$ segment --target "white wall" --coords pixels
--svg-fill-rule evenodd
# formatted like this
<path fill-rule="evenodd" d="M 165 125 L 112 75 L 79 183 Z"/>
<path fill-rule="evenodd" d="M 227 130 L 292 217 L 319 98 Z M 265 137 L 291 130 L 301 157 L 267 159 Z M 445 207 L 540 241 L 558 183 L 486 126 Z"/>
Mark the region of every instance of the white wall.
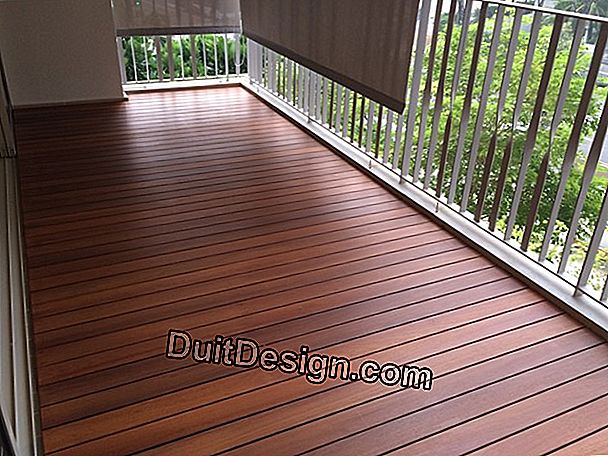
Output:
<path fill-rule="evenodd" d="M 11 99 L 14 106 L 39 105 L 123 99 L 112 12 L 110 0 L 0 0 L 0 49 L 6 71 Z"/>

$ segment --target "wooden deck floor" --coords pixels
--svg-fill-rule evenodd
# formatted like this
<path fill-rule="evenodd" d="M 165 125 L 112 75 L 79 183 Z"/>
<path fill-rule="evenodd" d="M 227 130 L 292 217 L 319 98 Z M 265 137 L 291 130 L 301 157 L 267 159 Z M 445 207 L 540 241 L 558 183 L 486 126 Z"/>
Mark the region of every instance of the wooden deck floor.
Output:
<path fill-rule="evenodd" d="M 362 174 L 239 87 L 165 93 L 133 94 L 129 103 L 20 111 L 17 128 L 44 446 L 50 455 L 198 455 L 222 453 L 255 455 L 314 454 L 537 454 L 559 450 L 564 454 L 608 453 L 608 348 L 603 341 L 501 269 Z M 166 334 L 170 328 L 188 330 L 199 338 L 242 335 L 275 348 L 298 350 L 303 343 L 322 353 L 351 357 L 356 364 L 365 359 L 430 366 L 436 375 L 431 392 L 331 380 L 316 386 L 299 376 L 165 359 Z"/>

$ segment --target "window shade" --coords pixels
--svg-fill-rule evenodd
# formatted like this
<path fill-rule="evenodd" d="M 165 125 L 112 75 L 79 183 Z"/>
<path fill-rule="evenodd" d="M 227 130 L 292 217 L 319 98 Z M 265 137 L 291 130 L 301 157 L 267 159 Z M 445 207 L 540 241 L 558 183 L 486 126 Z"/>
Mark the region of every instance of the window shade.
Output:
<path fill-rule="evenodd" d="M 225 33 L 240 32 L 239 0 L 113 0 L 113 5 L 116 28 L 118 36 L 184 34 L 195 33 Z"/>
<path fill-rule="evenodd" d="M 419 0 L 241 0 L 241 14 L 244 34 L 263 45 L 294 60 L 319 73 L 365 95 L 397 112 L 402 112 L 404 108 L 407 78 L 416 24 Z"/>

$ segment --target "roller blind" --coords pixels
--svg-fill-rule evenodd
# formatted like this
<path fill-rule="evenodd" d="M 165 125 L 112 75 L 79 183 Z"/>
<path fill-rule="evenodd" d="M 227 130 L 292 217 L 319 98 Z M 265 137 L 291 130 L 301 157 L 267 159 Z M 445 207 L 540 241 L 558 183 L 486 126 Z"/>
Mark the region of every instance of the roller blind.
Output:
<path fill-rule="evenodd" d="M 404 108 L 406 86 L 417 16 L 419 0 L 241 0 L 241 15 L 244 35 L 296 61 L 315 71 L 365 95 L 397 112 L 402 112 Z"/>
<path fill-rule="evenodd" d="M 239 0 L 113 0 L 113 5 L 116 28 L 118 36 L 183 34 L 196 33 L 225 33 L 240 32 Z"/>

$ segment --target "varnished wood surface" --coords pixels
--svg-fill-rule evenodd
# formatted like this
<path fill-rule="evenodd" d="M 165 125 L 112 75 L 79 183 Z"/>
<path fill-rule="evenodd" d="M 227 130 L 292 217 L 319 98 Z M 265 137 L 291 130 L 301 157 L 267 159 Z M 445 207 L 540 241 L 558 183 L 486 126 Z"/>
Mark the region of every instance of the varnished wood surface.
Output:
<path fill-rule="evenodd" d="M 17 133 L 44 446 L 49 455 L 364 454 L 538 454 L 556 451 L 566 454 L 608 453 L 608 347 L 598 337 L 446 231 L 359 172 L 241 88 L 133 94 L 126 103 L 26 110 L 17 113 Z M 296 376 L 165 359 L 165 335 L 170 328 L 184 329 L 201 338 L 243 335 L 279 349 L 298 349 L 303 343 L 320 352 L 350 357 L 356 365 L 364 359 L 431 366 L 437 378 L 430 392 L 334 381 L 315 386 Z"/>

